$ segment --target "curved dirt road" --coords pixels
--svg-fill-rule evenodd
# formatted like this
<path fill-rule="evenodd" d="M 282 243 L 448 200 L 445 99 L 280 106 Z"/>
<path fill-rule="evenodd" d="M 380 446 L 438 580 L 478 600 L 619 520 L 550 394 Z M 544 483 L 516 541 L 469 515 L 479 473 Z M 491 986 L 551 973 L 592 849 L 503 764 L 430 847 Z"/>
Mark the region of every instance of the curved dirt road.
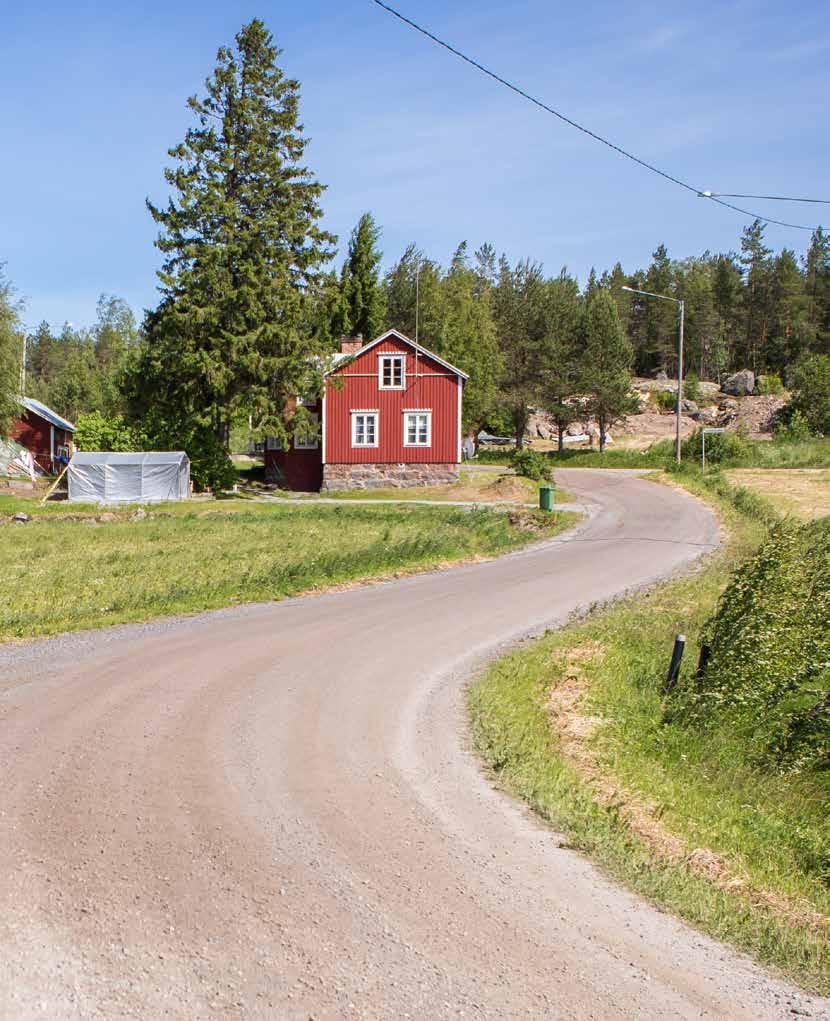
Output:
<path fill-rule="evenodd" d="M 462 684 L 475 662 L 503 643 L 565 618 L 574 609 L 679 569 L 718 541 L 714 520 L 704 508 L 677 492 L 622 473 L 561 472 L 561 481 L 596 511 L 576 535 L 490 563 L 307 599 L 57 640 L 0 652 L 0 769 L 0 1016 L 7 1018 L 471 1018 L 778 1018 L 796 1011 L 824 1017 L 828 1007 L 765 975 L 760 968 L 619 890 L 510 800 L 493 791 L 465 747 Z"/>

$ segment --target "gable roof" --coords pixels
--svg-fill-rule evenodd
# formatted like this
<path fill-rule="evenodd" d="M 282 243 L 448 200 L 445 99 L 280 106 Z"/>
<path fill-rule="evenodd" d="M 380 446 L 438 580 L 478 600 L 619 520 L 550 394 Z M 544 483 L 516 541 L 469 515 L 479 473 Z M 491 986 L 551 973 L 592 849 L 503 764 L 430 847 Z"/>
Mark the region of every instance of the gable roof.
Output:
<path fill-rule="evenodd" d="M 396 329 L 389 329 L 353 353 L 340 353 L 333 355 L 334 367 L 328 371 L 325 375 L 335 372 L 344 362 L 354 360 L 374 347 L 392 336 L 410 346 L 418 353 L 430 358 L 461 378 L 465 380 L 469 380 L 469 375 L 409 338 Z"/>
<path fill-rule="evenodd" d="M 70 422 L 59 415 L 47 406 L 32 398 L 22 397 L 19 399 L 24 408 L 45 420 L 55 427 L 71 432 L 75 432 L 75 426 Z"/>

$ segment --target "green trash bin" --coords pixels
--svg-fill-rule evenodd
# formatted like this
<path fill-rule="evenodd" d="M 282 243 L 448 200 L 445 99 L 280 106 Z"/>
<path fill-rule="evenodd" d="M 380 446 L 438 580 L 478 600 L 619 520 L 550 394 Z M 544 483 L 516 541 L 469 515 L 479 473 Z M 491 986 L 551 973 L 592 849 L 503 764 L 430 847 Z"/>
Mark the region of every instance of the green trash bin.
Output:
<path fill-rule="evenodd" d="M 554 502 L 554 487 L 550 484 L 544 484 L 540 486 L 539 495 L 539 505 L 541 510 L 546 511 L 552 511 Z"/>

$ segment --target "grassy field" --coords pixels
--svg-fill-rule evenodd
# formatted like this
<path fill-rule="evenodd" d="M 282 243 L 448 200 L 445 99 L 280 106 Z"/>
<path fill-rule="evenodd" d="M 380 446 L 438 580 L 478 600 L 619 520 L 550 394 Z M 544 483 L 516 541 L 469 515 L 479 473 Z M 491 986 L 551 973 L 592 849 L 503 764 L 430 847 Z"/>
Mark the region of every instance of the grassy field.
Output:
<path fill-rule="evenodd" d="M 733 942 L 815 990 L 830 993 L 828 942 L 830 907 L 830 819 L 826 787 L 809 775 L 780 775 L 748 763 L 746 751 L 724 728 L 704 735 L 666 719 L 661 689 L 675 633 L 684 632 L 689 640 L 686 670 L 695 668 L 696 638 L 736 564 L 756 548 L 765 531 L 757 519 L 770 511 L 757 496 L 717 497 L 720 515 L 732 534 L 727 547 L 709 559 L 700 572 L 614 605 L 581 624 L 546 636 L 498 661 L 470 687 L 469 701 L 476 746 L 505 788 L 526 800 L 538 813 L 566 832 L 570 842 L 640 893 L 720 939 Z M 699 480 L 687 479 L 684 484 L 712 496 Z M 735 510 L 736 502 L 754 515 L 753 520 Z M 722 480 L 715 487 L 728 493 Z"/>
<path fill-rule="evenodd" d="M 0 523 L 0 642 L 263 600 L 271 600 L 340 583 L 429 568 L 452 561 L 496 555 L 560 531 L 573 522 L 575 515 L 512 514 L 423 507 L 275 506 L 239 501 L 203 505 L 187 503 L 152 508 L 144 520 L 130 521 L 134 508 L 106 513 L 58 504 L 37 511 L 32 502 L 3 496 L 0 500 L 0 516 L 23 508 L 36 515 L 28 524 Z"/>
<path fill-rule="evenodd" d="M 751 440 L 746 443 L 747 453 L 739 462 L 731 463 L 724 467 L 789 468 L 830 468 L 830 437 L 796 442 L 766 441 Z M 662 467 L 674 457 L 674 443 L 670 440 L 663 440 L 642 451 L 609 447 L 602 455 L 595 448 L 567 449 L 561 453 L 554 451 L 544 452 L 555 467 L 632 468 Z M 512 448 L 485 448 L 479 452 L 477 459 L 479 463 L 509 464 Z"/>
<path fill-rule="evenodd" d="M 773 501 L 782 512 L 808 521 L 830 514 L 830 469 L 779 469 L 735 469 L 727 473 L 729 480 L 736 485 L 746 487 Z"/>

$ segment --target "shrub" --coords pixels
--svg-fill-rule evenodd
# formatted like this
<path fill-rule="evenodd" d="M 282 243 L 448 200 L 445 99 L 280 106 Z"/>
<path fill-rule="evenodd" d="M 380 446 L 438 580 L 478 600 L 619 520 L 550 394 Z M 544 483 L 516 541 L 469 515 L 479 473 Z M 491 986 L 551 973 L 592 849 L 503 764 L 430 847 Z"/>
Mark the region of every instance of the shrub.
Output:
<path fill-rule="evenodd" d="M 783 417 L 777 421 L 774 430 L 776 439 L 785 442 L 796 443 L 805 441 L 811 438 L 811 431 L 806 416 L 796 407 L 789 415 Z"/>
<path fill-rule="evenodd" d="M 706 634 L 712 650 L 711 659 L 695 690 L 687 686 L 679 695 L 680 712 L 701 725 L 726 725 L 746 741 L 757 759 L 773 760 L 786 770 L 830 770 L 830 609 L 830 521 L 826 520 L 799 527 L 788 521 L 777 524 L 756 555 L 736 571 L 707 626 Z"/>
<path fill-rule="evenodd" d="M 793 388 L 795 392 L 791 407 L 791 415 L 800 410 L 806 420 L 811 431 L 820 435 L 830 435 L 830 355 L 814 355 L 798 365 L 793 373 Z"/>
<path fill-rule="evenodd" d="M 751 447 L 749 442 L 745 437 L 733 432 L 707 434 L 706 440 L 706 457 L 707 465 L 736 465 L 749 460 L 751 456 Z M 682 442 L 682 456 L 700 462 L 702 458 L 703 435 L 701 430 L 697 430 Z"/>
<path fill-rule="evenodd" d="M 692 371 L 688 373 L 684 381 L 683 392 L 683 396 L 687 399 L 699 403 L 703 400 L 703 393 L 700 386 L 700 381 L 697 373 Z"/>
<path fill-rule="evenodd" d="M 785 390 L 781 379 L 778 374 L 771 373 L 759 376 L 756 386 L 757 392 L 762 395 L 780 395 Z"/>
<path fill-rule="evenodd" d="M 517 474 L 538 481 L 549 479 L 550 466 L 545 456 L 541 452 L 526 448 L 514 451 L 511 460 L 512 465 Z"/>
<path fill-rule="evenodd" d="M 654 393 L 655 402 L 658 408 L 662 412 L 676 412 L 677 395 L 676 391 L 660 390 Z"/>

